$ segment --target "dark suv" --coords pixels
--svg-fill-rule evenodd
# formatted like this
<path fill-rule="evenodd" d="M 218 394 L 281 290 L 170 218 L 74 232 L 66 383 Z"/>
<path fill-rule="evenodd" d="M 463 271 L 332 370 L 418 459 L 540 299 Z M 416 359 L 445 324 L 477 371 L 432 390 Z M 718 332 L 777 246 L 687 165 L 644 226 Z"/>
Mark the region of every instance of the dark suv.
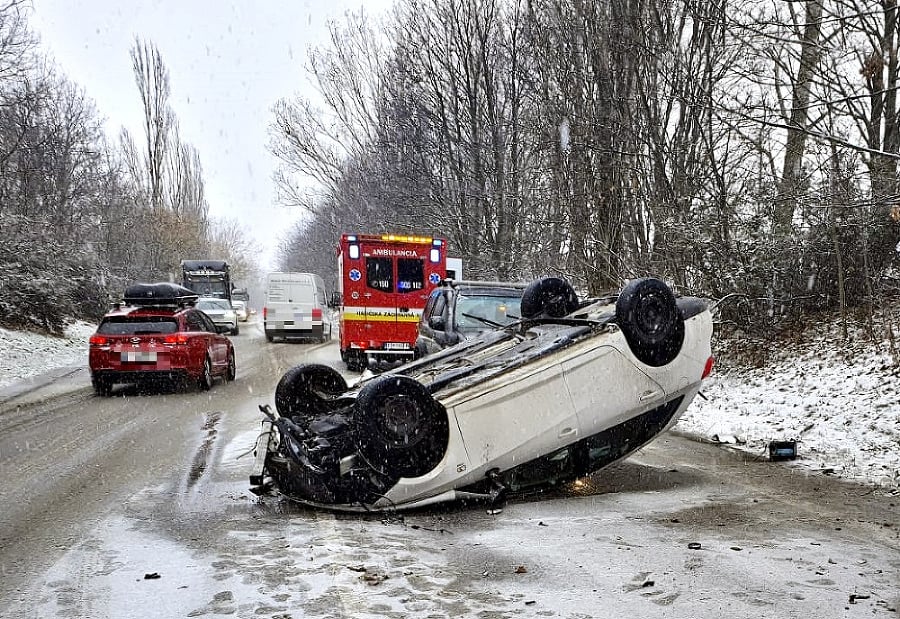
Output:
<path fill-rule="evenodd" d="M 520 319 L 520 301 L 527 284 L 523 283 L 458 280 L 445 280 L 441 285 L 433 290 L 424 308 L 419 325 L 416 346 L 417 356 L 423 356 L 454 345 L 480 332 L 512 323 Z"/>

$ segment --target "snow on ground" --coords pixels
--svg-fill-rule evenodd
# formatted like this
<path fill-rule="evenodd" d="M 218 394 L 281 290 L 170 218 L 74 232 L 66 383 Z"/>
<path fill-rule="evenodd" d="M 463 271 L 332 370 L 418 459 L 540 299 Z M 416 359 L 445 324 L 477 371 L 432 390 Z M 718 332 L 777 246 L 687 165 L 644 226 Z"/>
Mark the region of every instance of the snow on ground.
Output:
<path fill-rule="evenodd" d="M 57 368 L 82 363 L 87 365 L 88 347 L 88 339 L 96 330 L 96 323 L 76 322 L 66 327 L 65 332 L 66 337 L 55 337 L 28 332 L 11 331 L 0 327 L 0 389 L 18 381 L 32 377 Z"/>
<path fill-rule="evenodd" d="M 900 493 L 900 371 L 885 345 L 877 346 L 853 334 L 849 345 L 826 335 L 835 332 L 833 324 L 803 343 L 771 343 L 766 366 L 754 368 L 729 363 L 729 347 L 713 345 L 719 364 L 701 392 L 707 399 L 697 397 L 675 429 L 734 446 L 767 459 L 769 440 L 797 440 L 799 458 L 792 464 L 875 485 Z M 64 366 L 87 363 L 88 340 L 96 325 L 78 322 L 67 328 L 65 339 L 0 329 L 0 387 Z"/>

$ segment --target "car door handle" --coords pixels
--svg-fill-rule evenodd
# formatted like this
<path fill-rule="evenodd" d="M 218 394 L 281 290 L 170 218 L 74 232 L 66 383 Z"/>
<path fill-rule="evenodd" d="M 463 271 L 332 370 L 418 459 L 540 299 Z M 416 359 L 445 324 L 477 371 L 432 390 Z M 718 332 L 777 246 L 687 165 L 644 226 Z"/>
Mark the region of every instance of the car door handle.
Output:
<path fill-rule="evenodd" d="M 661 392 L 658 390 L 649 390 L 644 392 L 639 396 L 639 400 L 642 402 L 652 399 L 658 396 Z"/>
<path fill-rule="evenodd" d="M 558 435 L 558 438 L 565 438 L 573 436 L 577 434 L 576 428 L 568 427 L 561 430 Z"/>

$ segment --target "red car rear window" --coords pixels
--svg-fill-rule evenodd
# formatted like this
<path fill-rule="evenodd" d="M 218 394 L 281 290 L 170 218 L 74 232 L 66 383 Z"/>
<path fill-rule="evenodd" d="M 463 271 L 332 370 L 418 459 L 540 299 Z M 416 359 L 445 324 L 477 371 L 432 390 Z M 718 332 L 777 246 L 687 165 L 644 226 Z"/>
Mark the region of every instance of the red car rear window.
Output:
<path fill-rule="evenodd" d="M 178 331 L 178 324 L 176 319 L 169 317 L 149 317 L 131 318 L 123 315 L 122 317 L 112 317 L 104 319 L 98 327 L 98 333 L 110 335 L 127 335 L 160 334 L 174 333 Z"/>

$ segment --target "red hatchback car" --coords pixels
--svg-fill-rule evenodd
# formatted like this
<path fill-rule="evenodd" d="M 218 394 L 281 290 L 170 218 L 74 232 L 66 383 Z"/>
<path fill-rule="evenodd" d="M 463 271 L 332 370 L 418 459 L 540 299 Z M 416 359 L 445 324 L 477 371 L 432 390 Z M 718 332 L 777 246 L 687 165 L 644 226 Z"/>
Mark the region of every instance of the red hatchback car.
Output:
<path fill-rule="evenodd" d="M 98 395 L 111 396 L 113 384 L 162 381 L 176 381 L 196 384 L 203 390 L 210 389 L 217 375 L 230 382 L 236 375 L 235 354 L 232 342 L 220 332 L 210 318 L 192 305 L 198 296 L 184 287 L 167 283 L 137 284 L 126 288 L 123 304 L 104 316 L 96 332 L 89 340 L 89 363 L 93 388 Z"/>

